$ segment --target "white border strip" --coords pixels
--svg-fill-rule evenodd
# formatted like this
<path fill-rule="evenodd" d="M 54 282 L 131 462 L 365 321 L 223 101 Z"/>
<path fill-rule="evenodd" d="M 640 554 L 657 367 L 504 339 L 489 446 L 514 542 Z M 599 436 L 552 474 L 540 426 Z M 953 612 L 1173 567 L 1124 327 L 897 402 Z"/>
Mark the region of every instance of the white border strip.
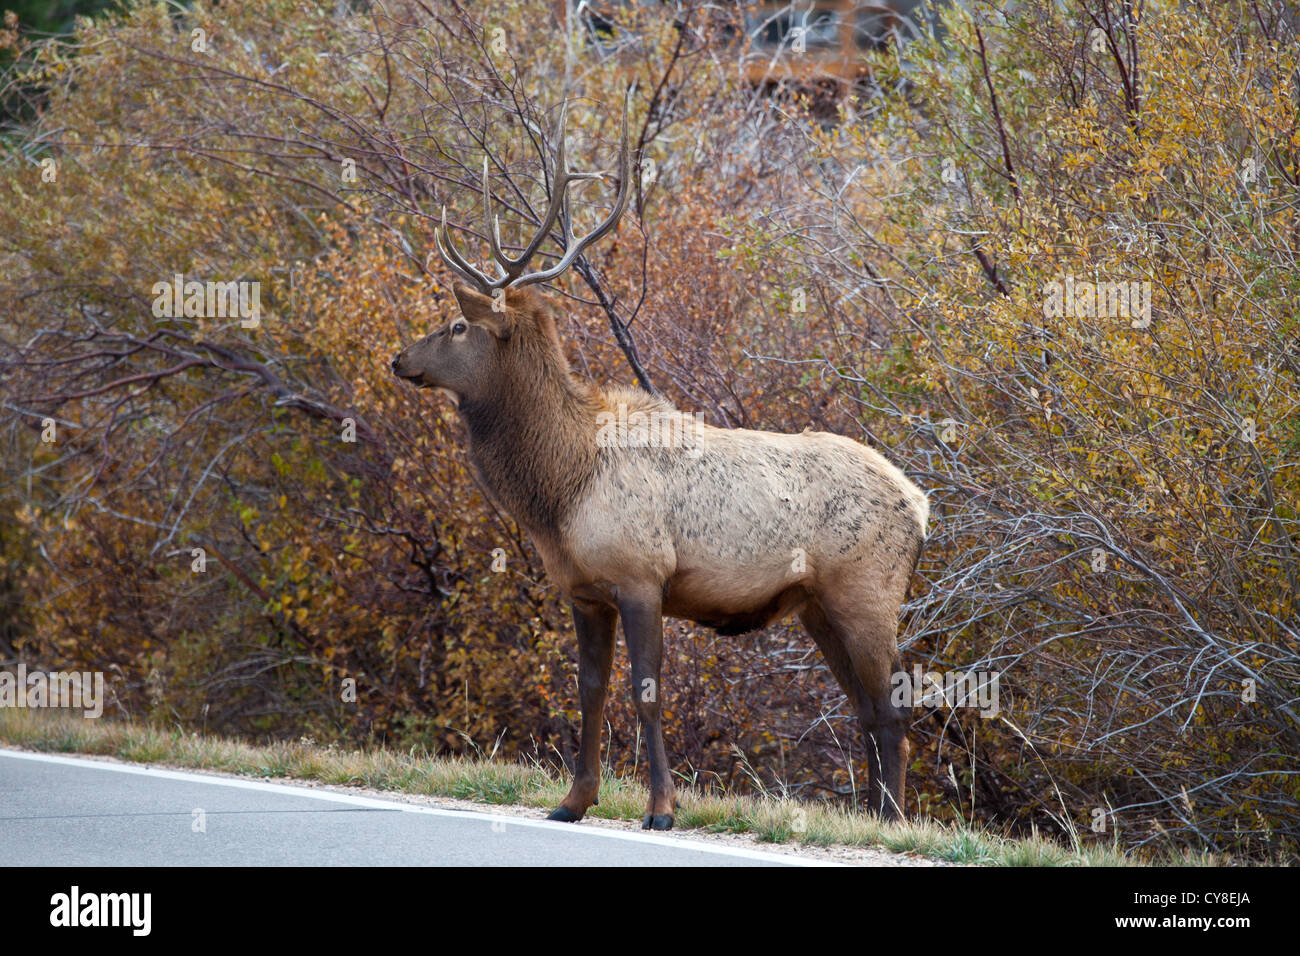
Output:
<path fill-rule="evenodd" d="M 4 757 L 103 770 L 173 780 L 296 796 L 375 809 L 383 809 L 492 823 L 498 821 L 510 826 L 536 827 L 583 837 L 615 839 L 672 847 L 677 849 L 808 867 L 837 867 L 846 865 L 835 861 L 716 844 L 706 841 L 668 837 L 649 832 L 630 833 L 602 828 L 582 828 L 573 824 L 475 811 L 453 810 L 352 795 L 334 791 L 214 775 L 132 766 L 101 760 L 27 752 L 0 746 L 0 757 Z"/>

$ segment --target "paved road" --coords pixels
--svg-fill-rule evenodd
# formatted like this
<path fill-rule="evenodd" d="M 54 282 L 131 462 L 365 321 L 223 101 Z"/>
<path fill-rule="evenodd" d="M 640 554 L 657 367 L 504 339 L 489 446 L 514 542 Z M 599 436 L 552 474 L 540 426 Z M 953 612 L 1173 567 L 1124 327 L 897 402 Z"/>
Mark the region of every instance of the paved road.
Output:
<path fill-rule="evenodd" d="M 440 809 L 292 786 L 0 749 L 0 866 L 178 865 L 183 866 L 513 865 L 692 866 L 798 865 L 812 862 L 781 854 L 705 844 L 648 833 L 628 833 L 486 813 Z"/>

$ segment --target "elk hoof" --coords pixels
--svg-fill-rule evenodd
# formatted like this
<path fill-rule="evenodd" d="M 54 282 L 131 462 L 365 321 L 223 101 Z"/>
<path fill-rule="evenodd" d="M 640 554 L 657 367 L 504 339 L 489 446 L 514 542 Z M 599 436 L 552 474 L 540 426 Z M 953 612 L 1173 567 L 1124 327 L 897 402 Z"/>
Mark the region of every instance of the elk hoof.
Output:
<path fill-rule="evenodd" d="M 576 813 L 561 805 L 557 809 L 550 813 L 547 819 L 553 821 L 572 823 L 578 822 L 582 819 L 582 815 Z"/>
<path fill-rule="evenodd" d="M 668 830 L 672 828 L 674 820 L 673 814 L 648 814 L 643 818 L 642 829 L 664 830 Z"/>

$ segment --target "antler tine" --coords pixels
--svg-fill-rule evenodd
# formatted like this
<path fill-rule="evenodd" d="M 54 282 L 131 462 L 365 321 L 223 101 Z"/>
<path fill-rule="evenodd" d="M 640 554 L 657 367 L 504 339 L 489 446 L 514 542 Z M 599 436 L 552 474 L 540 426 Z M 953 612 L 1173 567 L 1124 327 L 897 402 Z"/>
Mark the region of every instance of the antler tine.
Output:
<path fill-rule="evenodd" d="M 494 288 L 513 278 L 508 269 L 504 267 L 503 263 L 508 262 L 501 249 L 499 232 L 499 221 L 492 211 L 492 204 L 490 186 L 488 156 L 483 157 L 482 184 L 486 232 L 488 237 L 491 254 L 501 276 L 494 283 Z"/>
<path fill-rule="evenodd" d="M 625 93 L 621 132 L 621 141 L 619 162 L 620 180 L 615 206 L 605 220 L 589 233 L 571 244 L 566 242 L 566 252 L 560 261 L 552 268 L 515 279 L 511 284 L 516 287 L 550 280 L 562 274 L 585 248 L 611 230 L 625 210 L 628 201 L 631 172 L 630 152 L 628 142 L 628 105 L 630 93 Z M 564 202 L 565 189 L 560 189 L 552 196 L 552 205 L 558 215 L 559 204 Z M 564 186 L 569 179 L 584 178 L 596 178 L 594 174 L 576 174 L 568 175 L 566 170 Z M 571 227 L 571 221 L 566 224 L 566 240 Z"/>
<path fill-rule="evenodd" d="M 566 132 L 567 100 L 562 102 L 553 139 L 555 143 L 555 173 L 551 186 L 548 207 L 540 226 L 527 246 L 518 257 L 506 257 L 499 249 L 499 244 L 492 250 L 497 262 L 509 276 L 512 281 L 519 276 L 553 229 L 560 215 L 569 182 L 580 179 L 597 178 L 595 174 L 571 173 L 566 167 Z"/>
<path fill-rule="evenodd" d="M 460 254 L 451 238 L 447 225 L 446 206 L 442 207 L 441 228 L 435 226 L 434 231 L 435 246 L 444 262 L 462 278 L 478 287 L 483 294 L 491 294 L 499 285 L 468 263 Z"/>

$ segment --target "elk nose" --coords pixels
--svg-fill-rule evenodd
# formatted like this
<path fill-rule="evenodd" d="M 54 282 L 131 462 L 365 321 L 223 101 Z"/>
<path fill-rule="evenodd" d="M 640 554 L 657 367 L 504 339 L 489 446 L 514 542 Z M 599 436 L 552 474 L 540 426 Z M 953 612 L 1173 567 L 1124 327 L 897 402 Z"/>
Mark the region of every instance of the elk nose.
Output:
<path fill-rule="evenodd" d="M 400 355 L 391 360 L 390 367 L 393 372 L 396 373 L 398 364 L 401 356 Z"/>

